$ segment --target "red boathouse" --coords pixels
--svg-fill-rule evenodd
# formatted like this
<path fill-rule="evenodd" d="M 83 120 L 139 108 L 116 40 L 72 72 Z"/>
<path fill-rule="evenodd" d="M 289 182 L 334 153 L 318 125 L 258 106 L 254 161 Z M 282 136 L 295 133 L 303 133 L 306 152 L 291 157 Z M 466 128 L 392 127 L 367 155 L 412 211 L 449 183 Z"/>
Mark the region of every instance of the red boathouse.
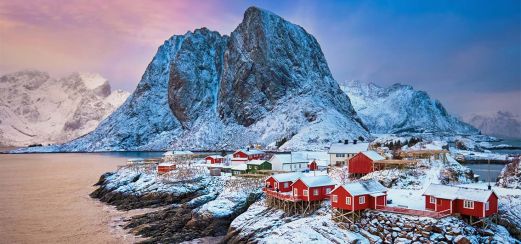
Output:
<path fill-rule="evenodd" d="M 163 174 L 171 171 L 176 169 L 176 165 L 172 163 L 159 163 L 157 167 L 157 173 L 159 174 Z"/>
<path fill-rule="evenodd" d="M 224 163 L 224 157 L 217 155 L 211 155 L 204 158 L 204 159 L 207 164 L 220 164 Z"/>
<path fill-rule="evenodd" d="M 425 207 L 430 210 L 438 212 L 444 211 L 453 214 L 453 213 L 480 218 L 485 218 L 498 212 L 498 196 L 493 190 L 442 185 L 436 184 L 431 184 L 426 190 L 423 195 L 425 196 Z"/>
<path fill-rule="evenodd" d="M 318 165 L 316 161 L 314 159 L 312 162 L 308 164 L 308 168 L 310 171 L 314 171 L 318 170 Z"/>
<path fill-rule="evenodd" d="M 365 181 L 354 182 L 336 187 L 331 193 L 331 203 L 333 208 L 351 211 L 355 211 L 369 209 L 375 209 L 379 206 L 385 206 L 387 198 L 387 189 L 377 181 L 373 180 L 369 180 Z"/>
<path fill-rule="evenodd" d="M 233 158 L 239 158 L 249 160 L 256 160 L 263 159 L 265 155 L 265 152 L 259 150 L 253 149 L 240 149 L 233 153 Z"/>
<path fill-rule="evenodd" d="M 357 176 L 361 176 L 365 175 L 374 171 L 374 163 L 375 161 L 384 160 L 385 158 L 374 151 L 363 151 L 365 152 L 360 152 L 350 159 L 349 158 L 348 167 L 348 173 L 351 175 Z"/>
<path fill-rule="evenodd" d="M 267 179 L 265 181 L 265 185 L 267 190 L 273 191 L 277 191 L 278 188 L 279 192 L 291 192 L 292 190 L 291 185 L 299 178 L 304 175 L 300 172 L 294 172 L 292 173 L 276 174 L 271 176 Z"/>
<path fill-rule="evenodd" d="M 304 201 L 320 201 L 329 198 L 329 195 L 334 188 L 335 184 L 331 178 L 325 174 L 321 176 L 309 176 L 301 177 L 292 184 L 293 192 L 294 197 Z"/>

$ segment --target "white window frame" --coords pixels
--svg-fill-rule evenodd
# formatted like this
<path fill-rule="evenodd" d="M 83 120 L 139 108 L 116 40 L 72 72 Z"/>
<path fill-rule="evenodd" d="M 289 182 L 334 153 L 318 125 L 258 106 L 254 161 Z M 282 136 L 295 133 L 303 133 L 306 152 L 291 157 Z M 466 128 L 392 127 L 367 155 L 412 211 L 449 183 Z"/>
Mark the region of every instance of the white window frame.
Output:
<path fill-rule="evenodd" d="M 488 200 L 485 204 L 485 211 L 489 211 L 490 209 L 490 203 Z"/>
<path fill-rule="evenodd" d="M 331 192 L 331 188 L 326 188 L 326 194 L 330 194 Z"/>
<path fill-rule="evenodd" d="M 303 196 L 309 196 L 309 191 L 307 190 L 303 190 Z"/>
<path fill-rule="evenodd" d="M 359 204 L 365 204 L 365 196 L 360 196 L 359 199 Z"/>
<path fill-rule="evenodd" d="M 313 189 L 313 194 L 314 196 L 318 196 L 319 194 L 319 189 Z"/>
<path fill-rule="evenodd" d="M 298 196 L 298 189 L 296 188 L 294 188 L 293 193 L 295 196 Z"/>
<path fill-rule="evenodd" d="M 288 188 L 289 187 L 289 183 L 287 182 L 284 183 L 284 188 Z"/>
<path fill-rule="evenodd" d="M 351 199 L 353 198 L 349 197 L 346 197 L 346 205 L 351 205 Z"/>
<path fill-rule="evenodd" d="M 335 203 L 339 202 L 338 201 L 338 196 L 336 195 L 332 195 L 332 201 Z"/>
<path fill-rule="evenodd" d="M 275 182 L 274 184 L 274 188 L 278 188 L 278 182 Z"/>
<path fill-rule="evenodd" d="M 463 207 L 467 209 L 474 209 L 474 201 L 466 200 L 464 200 Z"/>
<path fill-rule="evenodd" d="M 429 202 L 432 204 L 436 204 L 436 198 L 434 196 L 430 196 L 430 198 Z"/>

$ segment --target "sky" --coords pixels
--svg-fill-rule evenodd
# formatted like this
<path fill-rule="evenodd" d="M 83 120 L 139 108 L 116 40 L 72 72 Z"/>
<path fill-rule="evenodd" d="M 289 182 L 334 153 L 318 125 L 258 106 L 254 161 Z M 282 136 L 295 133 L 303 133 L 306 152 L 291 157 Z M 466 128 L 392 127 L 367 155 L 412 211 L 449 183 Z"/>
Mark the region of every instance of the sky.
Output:
<path fill-rule="evenodd" d="M 475 0 L 399 1 L 230 1 L 94 0 L 36 0 L 22 1 L 0 0 L 0 74 L 26 69 L 35 69 L 46 71 L 55 76 L 62 76 L 75 71 L 100 73 L 110 81 L 113 87 L 130 91 L 134 89 L 159 46 L 171 36 L 204 27 L 229 35 L 241 21 L 246 8 L 254 5 L 271 11 L 294 23 L 300 25 L 317 38 L 325 55 L 333 75 L 337 81 L 358 80 L 374 83 L 383 87 L 398 83 L 409 84 L 420 90 L 424 90 L 444 104 L 448 111 L 458 116 L 468 116 L 472 114 L 492 114 L 499 110 L 521 114 L 521 1 L 514 0 L 486 1 Z"/>

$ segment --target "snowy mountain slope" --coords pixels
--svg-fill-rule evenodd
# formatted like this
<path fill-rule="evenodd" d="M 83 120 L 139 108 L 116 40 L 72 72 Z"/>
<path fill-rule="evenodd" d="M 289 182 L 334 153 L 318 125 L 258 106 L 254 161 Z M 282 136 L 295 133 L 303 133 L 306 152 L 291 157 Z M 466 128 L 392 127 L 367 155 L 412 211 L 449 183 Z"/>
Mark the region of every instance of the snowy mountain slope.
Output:
<path fill-rule="evenodd" d="M 35 149 L 30 150 L 67 151 L 135 150 L 157 150 L 171 148 L 210 149 L 231 149 L 244 146 L 250 143 L 257 143 L 267 146 L 274 146 L 277 141 L 285 140 L 284 149 L 321 149 L 334 141 L 369 136 L 346 96 L 333 79 L 319 45 L 315 39 L 303 29 L 270 12 L 252 7 L 245 12 L 243 21 L 229 37 L 202 28 L 181 36 L 173 36 L 162 45 L 147 69 L 136 90 L 125 103 L 93 132 L 81 138 L 59 147 Z"/>
<path fill-rule="evenodd" d="M 521 138 L 521 119 L 520 117 L 508 112 L 498 111 L 495 115 L 491 116 L 475 115 L 465 119 L 467 123 L 471 124 L 482 131 L 482 133 L 489 135 L 497 136 L 505 138 Z"/>
<path fill-rule="evenodd" d="M 22 71 L 4 75 L 0 77 L 0 129 L 0 145 L 25 146 L 32 144 L 62 143 L 92 131 L 98 124 L 124 102 L 129 93 L 120 90 L 112 91 L 108 81 L 98 74 L 77 73 L 58 79 L 50 77 L 46 72 L 34 71 Z"/>
<path fill-rule="evenodd" d="M 365 83 L 358 81 L 343 82 L 341 87 L 348 95 L 357 113 L 372 133 L 393 133 L 410 132 L 414 133 L 433 132 L 435 133 L 444 132 L 460 134 L 476 134 L 480 131 L 448 114 L 444 107 L 440 102 L 429 97 L 426 92 L 414 90 L 411 86 L 398 84 L 395 84 L 387 88 L 383 88 L 371 83 Z"/>

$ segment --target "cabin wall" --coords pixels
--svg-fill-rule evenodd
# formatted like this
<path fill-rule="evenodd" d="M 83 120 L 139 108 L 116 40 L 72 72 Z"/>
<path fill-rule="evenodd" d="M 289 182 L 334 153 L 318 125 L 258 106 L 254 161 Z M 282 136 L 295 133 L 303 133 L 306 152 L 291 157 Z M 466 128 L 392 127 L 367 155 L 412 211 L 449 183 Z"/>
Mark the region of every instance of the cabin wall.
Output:
<path fill-rule="evenodd" d="M 291 192 L 292 190 L 292 182 L 290 181 L 286 181 L 288 182 L 279 182 L 279 191 L 282 192 Z"/>
<path fill-rule="evenodd" d="M 425 195 L 425 207 L 426 209 L 434 211 L 435 209 L 435 203 L 430 203 L 430 198 L 433 196 Z"/>
<path fill-rule="evenodd" d="M 436 201 L 436 211 L 439 212 L 440 212 L 452 209 L 451 208 L 451 202 L 454 202 L 451 200 L 447 199 L 443 199 L 437 198 Z"/>
<path fill-rule="evenodd" d="M 351 200 L 351 204 L 349 205 L 346 204 L 346 197 L 353 197 L 342 187 L 340 187 L 331 193 L 331 197 L 330 202 L 331 200 L 331 206 L 334 208 L 347 210 L 352 211 L 354 210 L 353 199 Z M 335 203 L 334 201 L 333 203 L 332 196 L 335 195 L 338 197 L 338 201 Z"/>
<path fill-rule="evenodd" d="M 493 192 L 489 198 L 489 211 L 485 210 L 485 216 L 487 216 L 487 217 L 494 214 L 498 212 L 498 197 Z"/>
<path fill-rule="evenodd" d="M 348 172 L 352 174 L 367 174 L 373 171 L 373 165 L 372 160 L 363 154 L 359 153 L 353 157 L 349 160 L 348 168 Z"/>
<path fill-rule="evenodd" d="M 472 209 L 464 208 L 464 200 L 462 200 L 458 199 L 454 201 L 456 208 L 453 208 L 456 210 L 454 211 L 463 215 L 478 217 L 483 217 L 483 210 L 484 204 L 480 202 L 474 201 L 474 208 Z"/>
<path fill-rule="evenodd" d="M 275 180 L 273 177 L 269 177 L 266 181 L 265 179 L 265 187 L 266 185 L 268 189 L 275 190 L 274 186 L 276 181 Z"/>
<path fill-rule="evenodd" d="M 300 180 L 298 180 L 292 185 L 293 189 L 293 192 L 294 196 L 301 200 L 308 201 L 308 196 L 304 196 L 304 190 L 308 190 L 307 186 Z"/>

